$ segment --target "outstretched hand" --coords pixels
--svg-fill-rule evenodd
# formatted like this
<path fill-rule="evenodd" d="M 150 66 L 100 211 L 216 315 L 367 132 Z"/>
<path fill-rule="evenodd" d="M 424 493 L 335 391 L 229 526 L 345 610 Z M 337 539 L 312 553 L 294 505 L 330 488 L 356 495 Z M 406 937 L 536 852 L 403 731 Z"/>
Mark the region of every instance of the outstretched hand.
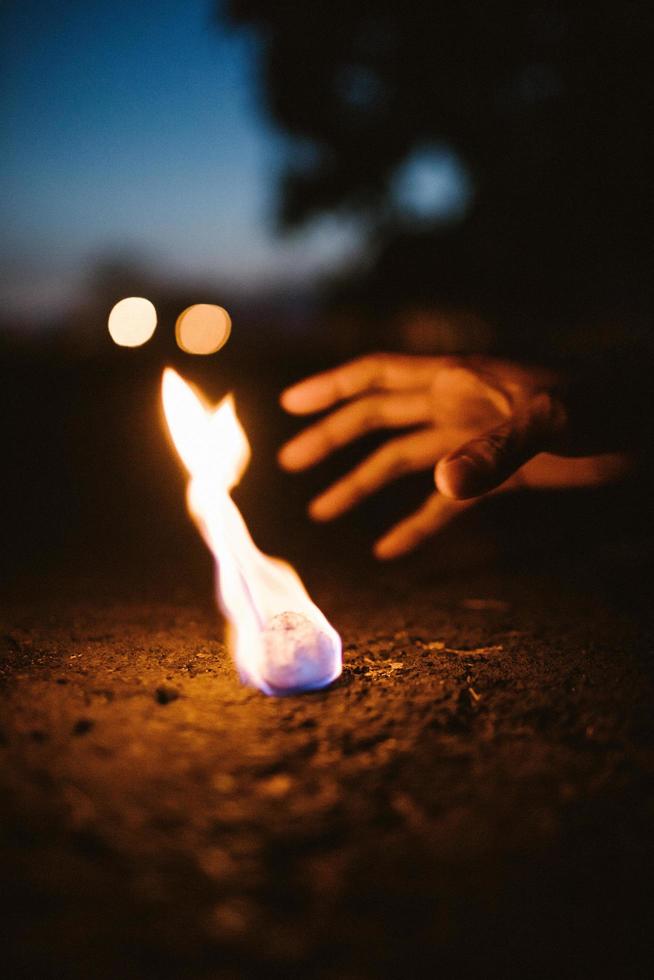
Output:
<path fill-rule="evenodd" d="M 311 516 L 322 521 L 334 519 L 372 493 L 403 474 L 433 467 L 436 489 L 419 509 L 387 532 L 375 545 L 376 556 L 387 560 L 408 552 L 462 511 L 490 492 L 521 487 L 566 487 L 592 485 L 608 481 L 624 471 L 627 459 L 620 454 L 564 456 L 565 452 L 579 452 L 578 433 L 572 433 L 559 376 L 548 370 L 485 357 L 419 357 L 376 353 L 309 378 L 286 390 L 281 397 L 283 408 L 300 416 L 335 409 L 292 439 L 279 452 L 281 466 L 293 472 L 310 467 L 362 435 L 381 428 L 401 431 L 321 494 L 310 505 Z"/>

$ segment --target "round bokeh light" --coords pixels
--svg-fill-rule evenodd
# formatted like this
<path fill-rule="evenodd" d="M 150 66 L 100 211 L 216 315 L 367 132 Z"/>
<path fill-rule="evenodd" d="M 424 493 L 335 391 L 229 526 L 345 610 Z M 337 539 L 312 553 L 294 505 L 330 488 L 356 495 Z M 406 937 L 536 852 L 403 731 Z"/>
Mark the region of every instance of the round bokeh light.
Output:
<path fill-rule="evenodd" d="M 231 318 L 225 309 L 219 306 L 211 304 L 196 304 L 189 307 L 181 313 L 176 322 L 176 340 L 179 347 L 186 353 L 200 355 L 207 355 L 215 353 L 223 347 L 231 334 Z"/>
<path fill-rule="evenodd" d="M 125 347 L 137 347 L 143 345 L 153 336 L 157 323 L 157 316 L 155 306 L 148 300 L 141 297 L 128 297 L 115 304 L 110 313 L 108 321 L 108 329 L 113 340 L 117 345 Z"/>

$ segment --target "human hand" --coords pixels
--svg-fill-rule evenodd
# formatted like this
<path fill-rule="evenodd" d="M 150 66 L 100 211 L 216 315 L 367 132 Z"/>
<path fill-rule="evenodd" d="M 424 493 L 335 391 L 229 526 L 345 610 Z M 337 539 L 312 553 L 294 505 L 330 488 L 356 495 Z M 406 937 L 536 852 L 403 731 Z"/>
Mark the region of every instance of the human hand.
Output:
<path fill-rule="evenodd" d="M 281 394 L 282 407 L 293 414 L 306 415 L 339 406 L 283 446 L 278 457 L 282 467 L 295 472 L 310 467 L 362 435 L 378 429 L 406 430 L 378 449 L 320 495 L 310 504 L 310 515 L 321 522 L 338 517 L 373 492 L 404 474 L 433 467 L 436 490 L 417 511 L 400 522 L 375 543 L 375 555 L 385 560 L 406 553 L 488 493 L 524 487 L 548 488 L 596 485 L 614 478 L 626 470 L 626 457 L 620 454 L 580 455 L 580 437 L 569 417 L 561 378 L 549 370 L 486 357 L 419 357 L 376 353 L 301 381 Z"/>

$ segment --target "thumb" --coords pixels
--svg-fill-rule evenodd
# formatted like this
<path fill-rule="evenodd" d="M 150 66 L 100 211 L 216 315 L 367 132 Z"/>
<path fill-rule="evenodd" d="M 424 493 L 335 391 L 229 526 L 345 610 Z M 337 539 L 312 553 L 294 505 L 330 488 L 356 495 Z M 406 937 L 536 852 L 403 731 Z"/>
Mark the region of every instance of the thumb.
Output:
<path fill-rule="evenodd" d="M 437 488 L 444 496 L 456 499 L 465 499 L 481 495 L 497 488 L 530 459 L 537 454 L 547 450 L 552 438 L 559 429 L 561 410 L 548 393 L 540 393 L 520 411 L 515 412 L 509 419 L 467 442 L 440 460 L 435 469 L 435 480 Z"/>

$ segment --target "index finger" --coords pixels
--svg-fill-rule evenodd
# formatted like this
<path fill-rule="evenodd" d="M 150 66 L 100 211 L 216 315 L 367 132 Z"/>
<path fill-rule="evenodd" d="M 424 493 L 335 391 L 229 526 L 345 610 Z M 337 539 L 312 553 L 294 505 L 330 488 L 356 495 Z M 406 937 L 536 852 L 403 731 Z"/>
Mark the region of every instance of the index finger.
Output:
<path fill-rule="evenodd" d="M 424 540 L 441 529 L 460 513 L 477 503 L 476 499 L 461 501 L 453 501 L 443 497 L 437 492 L 428 497 L 424 504 L 414 513 L 402 520 L 388 531 L 374 546 L 374 553 L 377 558 L 384 560 L 397 558 L 416 548 Z"/>
<path fill-rule="evenodd" d="M 285 390 L 281 396 L 281 403 L 286 410 L 294 414 L 307 414 L 323 410 L 338 402 L 371 390 L 404 390 L 430 383 L 441 359 L 388 354 L 375 354 L 362 357 L 333 369 L 314 375 Z"/>

